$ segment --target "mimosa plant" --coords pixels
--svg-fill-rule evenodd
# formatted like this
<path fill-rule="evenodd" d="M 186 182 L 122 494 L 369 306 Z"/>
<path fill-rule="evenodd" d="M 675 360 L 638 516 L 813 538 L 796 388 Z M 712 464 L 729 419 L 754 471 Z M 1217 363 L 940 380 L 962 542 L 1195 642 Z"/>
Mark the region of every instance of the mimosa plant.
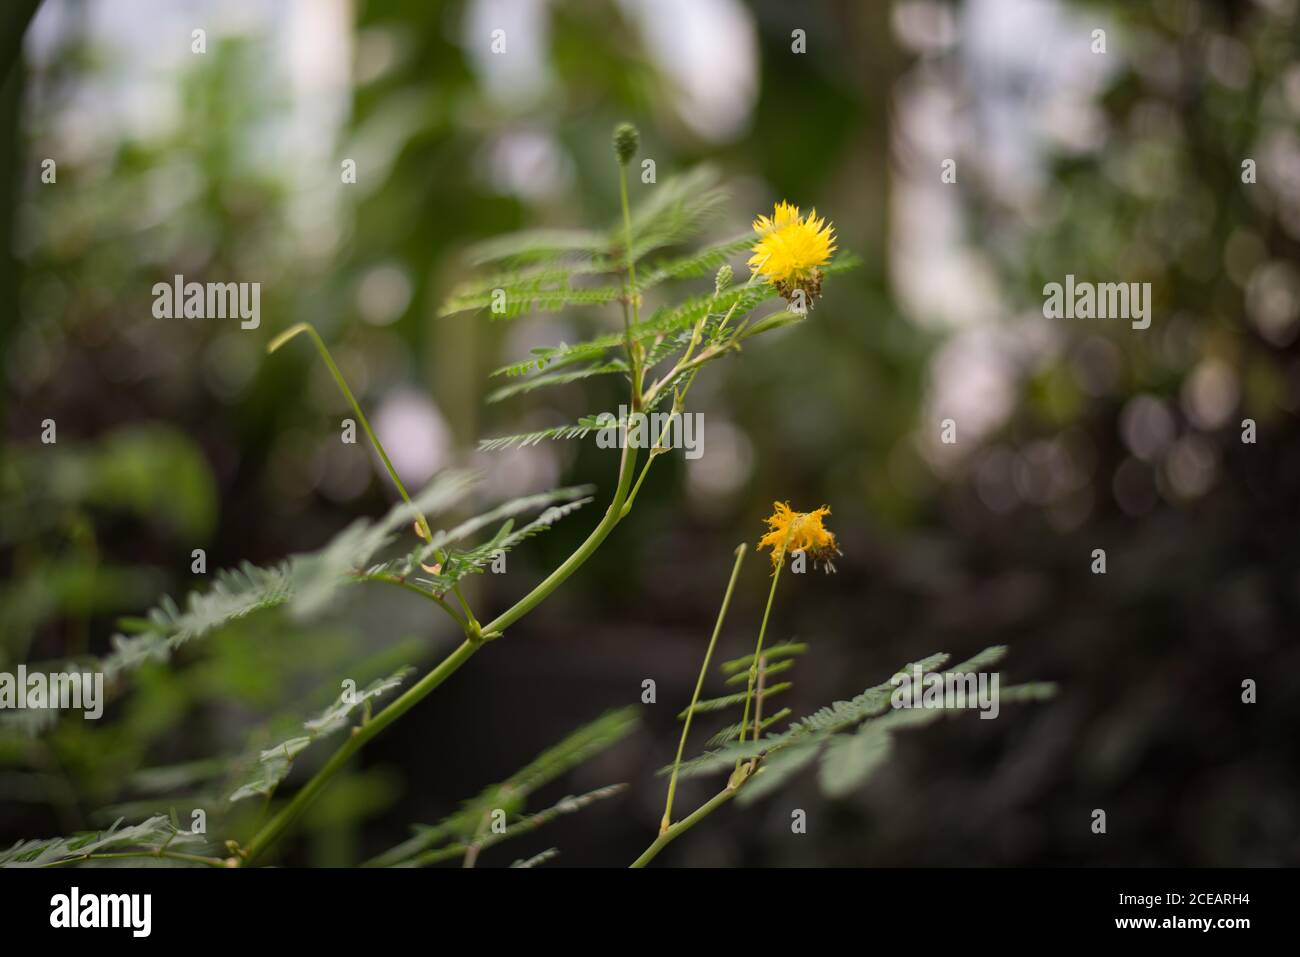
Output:
<path fill-rule="evenodd" d="M 305 335 L 326 364 L 402 500 L 379 521 L 358 520 L 322 548 L 265 569 L 246 564 L 218 575 L 210 589 L 191 594 L 183 610 L 169 599 L 116 638 L 101 667 L 119 694 L 141 662 L 160 660 L 237 619 L 279 605 L 298 616 L 318 615 L 346 586 L 377 583 L 418 595 L 462 632 L 462 641 L 441 661 L 408 685 L 409 667 L 357 689 L 348 682 L 336 702 L 281 743 L 230 763 L 221 807 L 212 809 L 204 833 L 183 830 L 174 814 L 72 837 L 20 843 L 0 856 L 0 864 L 54 865 L 148 857 L 183 864 L 235 867 L 260 863 L 355 754 L 547 599 L 592 556 L 629 513 L 656 458 L 667 452 L 664 433 L 646 450 L 625 438 L 605 513 L 580 545 L 513 605 L 488 617 L 475 612 L 462 589 L 462 580 L 594 500 L 590 487 L 561 488 L 509 501 L 445 529 L 433 520 L 466 502 L 479 476 L 462 470 L 443 473 L 417 494 L 410 495 L 320 335 L 302 323 L 274 338 L 270 353 Z M 662 409 L 681 414 L 699 370 L 764 332 L 805 321 L 827 278 L 853 264 L 835 253 L 834 230 L 825 220 L 783 201 L 753 222 L 753 232 L 671 257 L 661 254 L 695 235 L 726 201 L 708 170 L 695 170 L 660 185 L 634 210 L 629 202 L 626 169 L 638 150 L 637 130 L 625 124 L 614 133 L 622 216 L 607 231 L 529 231 L 484 243 L 471 256 L 488 274 L 453 291 L 444 313 L 488 310 L 495 318 L 581 307 L 610 308 L 619 327 L 584 342 L 542 348 L 496 372 L 510 381 L 491 396 L 496 399 L 596 376 L 616 376 L 626 382 L 628 415 Z M 937 717 L 936 711 L 889 712 L 888 682 L 795 722 L 784 733 L 763 735 L 790 712 L 763 713 L 768 702 L 790 685 L 769 680 L 792 666 L 803 644 L 763 644 L 782 567 L 796 553 L 828 567 L 839 547 L 823 523 L 827 508 L 801 513 L 779 503 L 759 546 L 773 549 L 769 597 L 753 653 L 722 665 L 729 682 L 745 689 L 705 702 L 699 698 L 745 555 L 741 545 L 684 722 L 659 835 L 635 863 L 642 866 L 675 838 L 734 796 L 750 801 L 822 755 L 821 778 L 825 791 L 844 794 L 884 759 L 893 729 Z M 540 786 L 624 738 L 637 724 L 633 708 L 608 713 L 570 736 L 515 774 L 465 802 L 461 810 L 366 863 L 373 866 L 419 866 L 454 859 L 472 867 L 482 850 L 619 792 L 622 785 L 608 786 L 529 814 L 525 802 Z M 679 821 L 672 817 L 678 777 L 727 769 L 728 781 L 716 797 Z M 683 763 L 686 740 L 695 714 L 740 706 L 741 720 L 713 737 L 714 751 Z M 605 423 L 593 414 L 570 424 L 482 441 L 485 450 L 585 436 Z M 276 800 L 299 755 L 327 739 L 342 739 L 313 775 L 284 802 Z M 712 276 L 712 288 L 647 311 L 647 296 L 666 283 Z M 238 808 L 261 801 L 263 815 L 247 833 L 240 833 Z M 731 258 L 748 250 L 751 276 L 735 283 Z M 1002 696 L 1038 697 L 1051 691 L 1046 685 L 1002 689 Z M 1003 650 L 994 648 L 956 669 L 972 670 L 995 662 Z M 759 307 L 779 297 L 781 307 L 760 316 Z M 517 864 L 531 867 L 550 857 L 549 852 Z M 938 669 L 943 655 L 922 662 Z"/>

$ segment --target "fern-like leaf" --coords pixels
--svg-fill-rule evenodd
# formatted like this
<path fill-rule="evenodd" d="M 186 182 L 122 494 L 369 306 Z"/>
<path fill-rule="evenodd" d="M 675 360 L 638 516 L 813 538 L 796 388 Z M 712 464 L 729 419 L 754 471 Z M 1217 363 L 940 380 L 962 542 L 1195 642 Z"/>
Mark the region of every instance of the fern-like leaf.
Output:
<path fill-rule="evenodd" d="M 431 542 L 424 544 L 403 558 L 370 567 L 362 578 L 408 580 L 437 596 L 445 595 L 463 576 L 479 572 L 499 555 L 510 552 L 525 540 L 548 530 L 556 523 L 593 500 L 587 493 L 594 489 L 590 486 L 579 486 L 519 498 L 465 522 L 450 531 L 436 533 Z M 471 534 L 502 519 L 508 519 L 489 540 L 467 549 L 449 547 Z M 544 508 L 538 517 L 516 529 L 513 524 L 513 515 Z M 443 555 L 437 572 L 425 575 L 417 574 L 417 569 L 426 573 L 435 553 Z"/>
<path fill-rule="evenodd" d="M 485 241 L 471 248 L 469 252 L 470 260 L 477 265 L 506 262 L 543 262 L 565 257 L 577 259 L 590 259 L 600 255 L 607 249 L 608 241 L 604 234 L 592 231 L 544 229 L 523 231 Z"/>
<path fill-rule="evenodd" d="M 694 235 L 720 212 L 727 199 L 727 191 L 717 186 L 717 173 L 709 166 L 700 166 L 658 184 L 650 193 L 650 198 L 635 209 L 631 217 L 631 249 L 634 260 L 639 260 L 650 252 L 680 243 Z M 622 240 L 621 226 L 612 230 L 615 245 Z"/>
<path fill-rule="evenodd" d="M 513 868 L 529 869 L 534 868 L 558 856 L 559 852 L 557 848 L 550 848 L 526 859 L 518 859 L 510 865 Z"/>
<path fill-rule="evenodd" d="M 602 233 L 580 230 L 531 230 L 493 239 L 472 248 L 469 259 L 477 265 L 495 264 L 501 267 L 491 275 L 470 280 L 455 289 L 441 311 L 445 315 L 491 307 L 493 316 L 513 317 L 534 311 L 555 311 L 572 306 L 601 305 L 628 299 L 624 274 L 629 258 L 635 263 L 651 252 L 679 244 L 694 235 L 722 208 L 726 193 L 716 185 L 716 173 L 702 166 L 659 183 L 633 211 L 627 229 L 621 220 Z M 668 279 L 702 276 L 745 247 L 749 240 L 735 238 L 674 259 L 666 259 L 643 269 L 638 293 Z"/>
<path fill-rule="evenodd" d="M 654 263 L 644 272 L 638 272 L 638 289 L 645 290 L 667 280 L 699 277 L 713 274 L 725 263 L 738 253 L 748 250 L 754 244 L 754 235 L 746 234 L 710 245 L 690 254 Z"/>
<path fill-rule="evenodd" d="M 594 803 L 620 794 L 627 789 L 625 784 L 616 784 L 597 789 L 578 796 L 568 796 L 543 811 L 521 817 L 498 833 L 481 828 L 472 840 L 456 842 L 420 853 L 394 866 L 405 867 L 422 867 L 464 855 L 473 849 L 479 851 L 485 850 L 502 842 L 534 831 L 562 816 L 578 812 Z"/>
<path fill-rule="evenodd" d="M 248 614 L 292 602 L 293 612 L 304 617 L 318 611 L 341 586 L 357 580 L 361 570 L 375 554 L 390 543 L 398 530 L 410 526 L 419 514 L 434 515 L 458 503 L 467 493 L 478 477 L 470 472 L 449 472 L 439 476 L 409 504 L 399 503 L 378 521 L 357 520 L 317 552 L 295 556 L 273 567 L 264 569 L 245 563 L 239 569 L 219 572 L 210 590 L 191 593 L 184 611 L 168 596 L 129 634 L 114 635 L 113 650 L 100 664 L 108 680 L 151 660 L 165 660 L 180 647 Z"/>
<path fill-rule="evenodd" d="M 256 796 L 269 797 L 292 770 L 294 759 L 316 741 L 334 734 L 347 727 L 354 712 L 399 687 L 412 669 L 404 668 L 387 677 L 375 680 L 364 689 L 341 693 L 336 701 L 317 716 L 303 723 L 303 734 L 291 737 L 270 748 L 262 749 L 240 782 L 227 797 L 230 803 Z"/>
<path fill-rule="evenodd" d="M 489 309 L 492 319 L 511 319 L 534 312 L 544 313 L 560 311 L 571 306 L 588 306 L 620 301 L 626 296 L 623 287 L 609 285 L 584 287 L 564 285 L 549 286 L 516 281 L 487 291 L 454 296 L 444 307 L 441 314 L 445 316 L 465 311 Z"/>
<path fill-rule="evenodd" d="M 775 662 L 804 654 L 808 649 L 808 644 L 799 642 L 783 642 L 764 649 L 761 657 L 770 665 Z M 754 656 L 750 654 L 720 663 L 719 668 L 723 674 L 732 675 L 741 672 L 746 672 L 750 666 Z M 771 673 L 771 667 L 767 667 L 768 673 Z"/>
<path fill-rule="evenodd" d="M 119 634 L 112 637 L 113 651 L 103 659 L 101 669 L 110 681 L 122 672 L 134 669 L 149 661 L 164 661 L 178 648 L 189 641 L 200 638 L 222 626 L 257 611 L 278 606 L 287 602 L 291 594 L 292 570 L 288 561 L 269 568 L 260 568 L 245 562 L 237 569 L 219 571 L 209 591 L 191 593 L 184 611 L 169 597 L 164 597 L 158 607 L 151 610 L 145 620 L 134 622 L 131 635 Z"/>
<path fill-rule="evenodd" d="M 539 388 L 566 384 L 601 375 L 627 373 L 628 369 L 627 363 L 621 359 L 595 363 L 576 370 L 554 372 L 544 375 L 536 375 L 497 389 L 487 395 L 488 403 L 495 403 L 517 395 L 533 391 Z"/>
<path fill-rule="evenodd" d="M 689 706 L 681 711 L 677 716 L 678 720 L 684 720 L 689 713 L 698 713 L 722 710 L 743 704 L 747 694 L 743 691 L 717 698 L 697 701 L 693 708 Z M 784 682 L 765 688 L 764 697 L 770 697 L 788 690 L 794 685 L 790 682 Z"/>
<path fill-rule="evenodd" d="M 862 784 L 890 756 L 893 734 L 903 729 L 922 726 L 965 709 L 892 709 L 891 702 L 896 676 L 916 674 L 967 674 L 986 669 L 1003 658 L 1007 648 L 997 645 L 952 668 L 943 669 L 950 656 L 939 653 L 901 668 L 889 681 L 870 687 L 849 701 L 837 701 L 793 722 L 786 731 L 738 744 L 728 743 L 681 765 L 681 774 L 692 775 L 730 771 L 738 761 L 759 759 L 758 774 L 746 784 L 737 798 L 742 804 L 754 801 L 820 757 L 819 784 L 827 796 L 840 797 Z M 1052 683 L 1037 682 L 999 688 L 998 703 L 1047 700 L 1056 692 Z M 726 670 L 748 669 L 749 659 L 743 658 L 724 664 Z M 710 742 L 710 746 L 735 739 L 729 728 Z M 743 695 L 734 695 L 718 700 L 724 707 L 743 699 Z"/>
<path fill-rule="evenodd" d="M 504 811 L 508 817 L 518 816 L 529 796 L 544 785 L 617 743 L 635 730 L 639 722 L 636 709 L 629 707 L 606 713 L 540 754 L 531 762 L 504 780 L 488 787 L 462 804 L 461 808 L 435 825 L 419 827 L 412 837 L 369 862 L 372 866 L 393 866 L 419 858 L 419 863 L 431 863 L 435 861 L 419 856 L 450 842 L 462 852 L 477 838 L 483 847 L 491 837 L 482 833 L 483 820 L 497 810 Z M 615 793 L 602 788 L 592 800 Z"/>
<path fill-rule="evenodd" d="M 67 837 L 21 841 L 4 851 L 0 851 L 0 867 L 40 867 L 86 859 L 96 854 L 188 848 L 208 844 L 205 836 L 179 830 L 170 818 L 164 815 L 157 815 L 135 825 L 122 826 L 120 819 L 106 830 L 81 833 Z"/>
<path fill-rule="evenodd" d="M 496 451 L 516 447 L 526 447 L 550 440 L 566 440 L 574 438 L 583 438 L 591 432 L 604 427 L 596 415 L 583 417 L 576 424 L 552 427 L 536 431 L 480 440 L 479 451 Z"/>
<path fill-rule="evenodd" d="M 741 730 L 741 723 L 737 722 L 723 728 L 712 736 L 707 742 L 706 747 L 714 747 L 725 744 L 738 738 Z M 759 729 L 759 734 L 786 718 L 792 713 L 790 708 L 782 708 L 777 712 L 762 720 Z M 754 723 L 750 722 L 747 728 L 747 733 L 752 732 Z"/>

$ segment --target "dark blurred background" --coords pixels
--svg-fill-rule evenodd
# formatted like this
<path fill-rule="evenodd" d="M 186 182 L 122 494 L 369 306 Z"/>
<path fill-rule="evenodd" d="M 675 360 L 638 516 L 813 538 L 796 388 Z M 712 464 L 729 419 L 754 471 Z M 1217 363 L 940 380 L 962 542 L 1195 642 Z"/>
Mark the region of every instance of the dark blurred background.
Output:
<path fill-rule="evenodd" d="M 661 458 L 630 517 L 560 592 L 375 742 L 319 802 L 281 861 L 346 865 L 390 846 L 608 707 L 639 702 L 644 678 L 658 683 L 641 731 L 543 794 L 547 798 L 625 780 L 630 791 L 482 857 L 488 867 L 558 845 L 557 865 L 627 864 L 655 835 L 677 732 L 738 542 L 756 542 L 774 498 L 806 510 L 826 503 L 844 554 L 836 574 L 783 581 L 768 638 L 810 641 L 787 702 L 797 714 L 857 693 L 917 657 L 1010 644 L 1003 680 L 1056 680 L 1053 702 L 1004 707 L 1000 721 L 950 720 L 903 735 L 895 758 L 847 801 L 823 800 L 811 775 L 751 808 L 725 807 L 660 856 L 673 865 L 1298 864 L 1300 516 L 1300 5 L 1293 0 L 741 2 L 737 0 L 474 0 L 467 2 L 48 0 L 7 5 L 0 220 L 10 237 L 4 264 L 0 667 L 107 651 L 115 620 L 197 586 L 190 550 L 206 548 L 210 570 L 318 547 L 357 515 L 380 515 L 394 495 L 367 448 L 337 441 L 345 403 L 305 342 L 266 358 L 266 342 L 299 320 L 319 328 L 410 486 L 455 463 L 487 468 L 483 502 L 579 480 L 611 493 L 615 463 L 589 439 L 487 455 L 475 441 L 617 407 L 621 385 L 593 379 L 487 406 L 491 370 L 539 346 L 618 326 L 617 312 L 437 318 L 471 242 L 523 227 L 603 225 L 619 211 L 609 131 L 631 119 L 660 178 L 709 160 L 733 187 L 722 238 L 784 198 L 828 217 L 863 266 L 831 280 L 809 321 L 761 339 L 699 376 L 691 402 L 705 414 L 705 456 Z M 272 613 L 250 617 L 138 676 L 102 722 L 0 728 L 0 845 L 134 818 L 172 799 L 144 793 L 141 770 L 170 767 L 177 794 L 205 776 L 195 760 L 240 752 L 330 699 L 360 660 L 432 662 L 459 638 L 415 597 L 358 588 L 343 613 L 307 626 Z M 151 286 L 174 276 L 262 282 L 262 326 L 154 320 Z M 595 505 L 510 556 L 508 574 L 475 576 L 469 598 L 484 620 L 510 605 L 577 544 L 600 515 Z M 1070 274 L 1097 282 L 1151 282 L 1153 322 L 1043 319 L 1043 285 Z M 745 654 L 767 597 L 766 557 L 743 569 L 719 655 Z M 713 793 L 694 779 L 684 784 L 679 809 Z M 808 835 L 790 834 L 791 808 L 808 811 Z M 53 418 L 58 445 L 41 444 L 41 421 Z M 1095 808 L 1107 810 L 1108 834 L 1090 832 Z M 1107 574 L 1091 574 L 1093 549 L 1106 549 Z M 293 784 L 329 751 L 304 754 Z M 939 442 L 945 418 L 957 422 L 957 444 Z M 490 53 L 492 30 L 505 29 L 506 54 Z M 1241 702 L 1243 680 L 1258 683 L 1258 704 Z"/>

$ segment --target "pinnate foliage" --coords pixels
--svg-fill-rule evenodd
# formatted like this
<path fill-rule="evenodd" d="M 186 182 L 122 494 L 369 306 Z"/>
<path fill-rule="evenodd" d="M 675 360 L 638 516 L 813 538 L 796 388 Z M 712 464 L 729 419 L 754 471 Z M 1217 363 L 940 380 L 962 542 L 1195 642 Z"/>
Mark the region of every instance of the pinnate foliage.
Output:
<path fill-rule="evenodd" d="M 133 851 L 153 851 L 191 849 L 208 843 L 206 836 L 180 830 L 170 818 L 164 815 L 157 815 L 137 824 L 123 826 L 121 819 L 106 830 L 79 833 L 73 836 L 21 841 L 0 854 L 0 867 L 45 866 L 90 859 L 92 855 Z"/>
<path fill-rule="evenodd" d="M 270 748 L 262 749 L 241 781 L 230 793 L 228 800 L 234 802 L 254 796 L 269 797 L 292 770 L 294 759 L 316 741 L 333 735 L 349 726 L 352 715 L 360 709 L 368 715 L 373 702 L 400 686 L 412 669 L 404 668 L 387 677 L 376 680 L 363 689 L 344 690 L 337 700 L 316 717 L 303 722 L 302 733 L 289 738 Z"/>
<path fill-rule="evenodd" d="M 434 863 L 464 854 L 474 845 L 481 849 L 533 830 L 561 815 L 576 812 L 595 802 L 619 794 L 625 785 L 605 787 L 576 797 L 566 797 L 551 807 L 531 815 L 523 814 L 527 799 L 540 788 L 624 739 L 639 726 L 636 710 L 629 707 L 608 712 L 572 733 L 501 782 L 489 786 L 463 803 L 458 810 L 434 825 L 416 827 L 412 837 L 371 861 L 370 866 L 417 866 Z M 497 832 L 488 827 L 495 812 L 504 812 L 507 823 L 505 831 Z"/>
<path fill-rule="evenodd" d="M 342 586 L 367 581 L 406 581 L 437 551 L 443 555 L 441 571 L 411 583 L 435 597 L 449 590 L 461 577 L 481 570 L 498 553 L 507 552 L 526 539 L 540 533 L 588 501 L 589 487 L 567 488 L 513 500 L 445 531 L 434 531 L 432 543 L 418 543 L 401 558 L 376 563 L 374 559 L 420 516 L 435 516 L 462 503 L 479 477 L 473 473 L 453 470 L 437 477 L 409 503 L 399 503 L 378 521 L 359 520 L 351 524 L 319 551 L 296 555 L 268 569 L 248 564 L 218 573 L 209 589 L 192 592 L 183 609 L 167 597 L 143 619 L 125 622 L 131 633 L 114 636 L 114 648 L 101 664 L 109 679 L 151 660 L 164 660 L 186 643 L 205 636 L 231 622 L 261 610 L 285 605 L 295 616 L 310 617 L 328 605 Z M 460 547 L 471 536 L 503 518 L 504 523 L 487 542 Z M 515 529 L 512 517 L 540 508 L 545 509 L 539 517 Z"/>
<path fill-rule="evenodd" d="M 892 709 L 891 698 L 896 686 L 892 679 L 866 689 L 849 701 L 837 701 L 791 723 L 786 730 L 739 744 L 727 744 L 682 764 L 681 774 L 694 775 L 731 771 L 738 761 L 760 760 L 758 770 L 738 794 L 738 802 L 749 803 L 780 786 L 797 773 L 819 761 L 818 781 L 827 797 L 841 797 L 863 784 L 891 754 L 894 734 L 900 730 L 929 724 L 951 713 L 942 709 Z M 898 673 L 911 674 L 916 667 L 924 674 L 968 674 L 988 669 L 1006 656 L 1006 646 L 994 646 L 953 667 L 943 668 L 950 656 L 940 653 L 900 668 Z M 1000 687 L 999 702 L 1046 700 L 1056 692 L 1052 683 L 1036 682 Z M 725 663 L 724 670 L 748 669 L 748 659 Z M 765 657 L 780 648 L 798 647 L 792 644 L 767 650 Z"/>
<path fill-rule="evenodd" d="M 445 315 L 485 310 L 494 318 L 512 318 L 533 312 L 552 312 L 572 308 L 621 306 L 625 328 L 602 333 L 584 341 L 537 348 L 527 357 L 499 368 L 494 375 L 511 380 L 491 393 L 489 401 L 501 401 L 539 389 L 606 375 L 634 377 L 634 369 L 654 383 L 656 368 L 666 367 L 656 390 L 652 385 L 640 398 L 646 411 L 687 389 L 694 368 L 737 349 L 745 339 L 803 319 L 803 313 L 784 308 L 760 318 L 752 313 L 779 293 L 767 282 L 715 283 L 713 289 L 661 304 L 641 315 L 650 291 L 667 282 L 709 277 L 753 246 L 753 233 L 737 235 L 669 255 L 669 248 L 682 246 L 717 218 L 727 199 L 712 170 L 702 166 L 647 189 L 645 200 L 633 210 L 627 228 L 620 222 L 600 231 L 528 231 L 493 239 L 472 250 L 470 261 L 489 270 L 455 289 L 443 309 Z M 551 440 L 582 439 L 598 426 L 595 415 L 586 415 L 574 423 L 482 440 L 480 449 L 496 450 Z M 842 256 L 823 269 L 831 274 L 856 265 L 851 257 Z"/>

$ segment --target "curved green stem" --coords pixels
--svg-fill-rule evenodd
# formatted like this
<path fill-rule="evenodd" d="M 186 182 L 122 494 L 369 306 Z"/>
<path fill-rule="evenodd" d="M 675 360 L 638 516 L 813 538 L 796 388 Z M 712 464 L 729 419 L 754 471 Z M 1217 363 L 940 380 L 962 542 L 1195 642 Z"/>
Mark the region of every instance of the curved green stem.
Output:
<path fill-rule="evenodd" d="M 243 861 L 250 862 L 267 849 L 308 807 L 327 783 L 363 745 L 404 714 L 452 675 L 482 647 L 485 641 L 467 639 L 438 665 L 367 723 L 353 728 L 351 736 L 294 796 L 255 836 L 242 853 Z"/>
<path fill-rule="evenodd" d="M 603 519 L 578 548 L 544 580 L 513 606 L 486 626 L 477 623 L 462 595 L 456 592 L 466 616 L 462 621 L 447 603 L 396 578 L 378 578 L 412 590 L 434 600 L 465 629 L 468 638 L 457 649 L 373 719 L 353 729 L 352 735 L 274 817 L 261 828 L 241 854 L 242 862 L 250 862 L 267 849 L 305 810 L 329 781 L 363 745 L 430 693 L 466 662 L 487 640 L 495 637 L 538 605 L 589 558 L 621 519 L 637 456 L 637 451 L 625 442 L 621 455 L 619 477 L 615 493 Z M 404 499 L 410 503 L 406 491 L 319 336 L 310 325 L 303 323 L 289 329 L 271 342 L 271 352 L 303 331 L 310 335 L 383 460 Z M 421 526 L 428 534 L 429 526 L 421 514 Z"/>
<path fill-rule="evenodd" d="M 324 342 L 313 326 L 308 323 L 298 323 L 276 336 L 267 347 L 268 353 L 273 353 L 297 335 L 305 333 L 310 337 L 344 397 L 349 404 L 404 502 L 415 511 L 417 518 L 417 534 L 428 542 L 432 537 L 432 531 L 427 519 L 420 509 L 416 508 L 389 457 L 370 425 L 367 418 Z M 457 619 L 468 636 L 477 637 L 480 633 L 478 624 L 457 582 L 452 589 L 464 613 L 464 620 Z M 440 562 L 445 560 L 445 554 L 436 550 L 435 557 Z M 436 599 L 446 608 L 450 608 L 440 600 Z"/>
<path fill-rule="evenodd" d="M 543 601 L 594 553 L 624 515 L 637 457 L 637 450 L 624 442 L 616 491 L 602 520 L 577 549 L 546 578 L 508 610 L 484 626 L 479 625 L 458 587 L 452 589 L 464 613 L 462 620 L 446 602 L 396 578 L 383 579 L 431 598 L 464 628 L 468 639 L 444 660 L 373 719 L 353 729 L 351 738 L 339 748 L 293 798 L 259 830 L 247 847 L 239 851 L 242 862 L 251 862 L 277 839 L 290 824 L 298 818 L 328 782 L 363 745 L 435 689 L 469 659 L 485 641 L 496 637 Z M 309 323 L 298 323 L 276 337 L 267 347 L 270 353 L 301 333 L 308 334 L 355 414 L 405 502 L 414 506 L 396 471 L 319 334 Z M 635 267 L 631 247 L 631 225 L 624 171 L 620 167 L 620 188 L 623 212 L 630 303 L 634 317 L 639 315 L 636 293 Z M 629 334 L 628 349 L 633 371 L 632 396 L 634 406 L 641 400 L 642 372 L 639 352 Z M 426 518 L 416 509 L 421 536 L 429 540 L 433 536 Z"/>
<path fill-rule="evenodd" d="M 490 638 L 498 637 L 503 630 L 533 609 L 585 562 L 619 521 L 635 463 L 636 450 L 625 444 L 622 455 L 619 481 L 614 498 L 601 522 L 577 550 L 548 577 L 505 613 L 486 625 L 474 630 L 472 623 L 464 623 L 472 633 L 454 652 L 369 722 L 353 729 L 352 735 L 293 797 L 255 836 L 243 853 L 243 861 L 250 862 L 267 848 L 304 811 L 325 785 L 362 746 L 435 689 L 466 662 Z M 407 585 L 399 580 L 379 578 L 392 584 Z M 448 612 L 455 616 L 450 606 L 438 601 Z M 427 597 L 435 598 L 419 589 L 412 589 Z"/>
<path fill-rule="evenodd" d="M 545 579 L 507 611 L 482 627 L 484 636 L 496 636 L 535 608 L 588 559 L 623 517 L 623 505 L 628 494 L 638 451 L 625 442 L 622 452 L 618 484 L 613 498 L 602 520 L 577 549 Z"/>
<path fill-rule="evenodd" d="M 715 625 L 701 668 L 690 704 L 687 710 L 684 725 L 670 778 L 664 815 L 661 824 L 661 834 L 671 828 L 671 814 L 679 771 L 696 704 L 700 696 L 711 658 L 725 618 L 746 550 L 746 545 L 742 543 L 735 551 L 736 558 Z"/>
<path fill-rule="evenodd" d="M 302 333 L 309 335 L 340 390 L 351 407 L 394 484 L 405 502 L 414 508 L 409 495 L 382 445 L 373 431 L 364 413 L 318 332 L 308 323 L 298 323 L 276 336 L 267 347 L 268 353 L 273 353 L 290 340 Z M 424 515 L 416 508 L 423 539 L 431 537 L 431 530 Z"/>

